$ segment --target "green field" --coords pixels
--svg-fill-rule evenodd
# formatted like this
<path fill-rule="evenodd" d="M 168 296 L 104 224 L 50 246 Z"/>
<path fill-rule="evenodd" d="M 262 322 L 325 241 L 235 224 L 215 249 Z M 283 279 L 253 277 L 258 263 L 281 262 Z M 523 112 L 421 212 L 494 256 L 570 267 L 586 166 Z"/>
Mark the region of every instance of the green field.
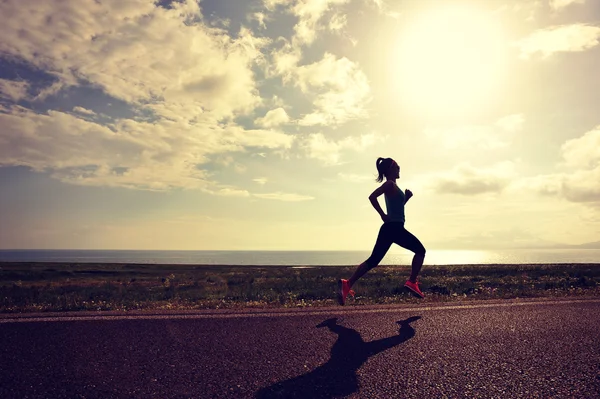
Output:
<path fill-rule="evenodd" d="M 298 268 L 287 266 L 220 266 L 120 264 L 0 263 L 0 313 L 19 312 L 102 310 L 179 309 L 210 309 L 223 308 L 336 306 L 335 293 L 338 278 L 349 278 L 356 267 L 332 266 Z M 347 301 L 349 305 L 444 302 L 462 300 L 561 296 L 600 296 L 600 264 L 537 264 L 533 265 L 479 265 L 425 266 L 420 276 L 421 286 L 426 297 L 423 301 L 413 297 L 402 288 L 403 284 L 410 272 L 410 266 L 381 266 L 372 270 L 355 285 L 356 299 Z"/>

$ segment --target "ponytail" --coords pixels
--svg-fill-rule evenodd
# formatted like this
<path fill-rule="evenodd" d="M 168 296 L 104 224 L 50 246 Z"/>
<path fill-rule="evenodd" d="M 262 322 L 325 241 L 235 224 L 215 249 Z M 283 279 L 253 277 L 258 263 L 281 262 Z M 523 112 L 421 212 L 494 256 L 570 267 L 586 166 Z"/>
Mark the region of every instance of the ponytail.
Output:
<path fill-rule="evenodd" d="M 376 162 L 376 166 L 378 173 L 378 177 L 377 175 L 376 181 L 381 183 L 393 160 L 390 158 L 385 158 L 379 157 Z"/>

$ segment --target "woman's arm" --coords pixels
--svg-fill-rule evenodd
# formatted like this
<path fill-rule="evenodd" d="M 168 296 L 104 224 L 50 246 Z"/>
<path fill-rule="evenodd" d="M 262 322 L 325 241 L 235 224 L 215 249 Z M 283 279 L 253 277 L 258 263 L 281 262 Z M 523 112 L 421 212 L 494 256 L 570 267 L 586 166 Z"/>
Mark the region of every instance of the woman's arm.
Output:
<path fill-rule="evenodd" d="M 372 205 L 379 214 L 384 222 L 387 220 L 387 215 L 383 211 L 379 203 L 377 198 L 381 195 L 385 193 L 393 186 L 393 181 L 388 180 L 375 190 L 373 192 L 369 197 L 369 199 Z"/>
<path fill-rule="evenodd" d="M 409 199 L 413 196 L 413 193 L 408 189 L 406 189 L 405 192 L 405 204 L 407 203 Z"/>

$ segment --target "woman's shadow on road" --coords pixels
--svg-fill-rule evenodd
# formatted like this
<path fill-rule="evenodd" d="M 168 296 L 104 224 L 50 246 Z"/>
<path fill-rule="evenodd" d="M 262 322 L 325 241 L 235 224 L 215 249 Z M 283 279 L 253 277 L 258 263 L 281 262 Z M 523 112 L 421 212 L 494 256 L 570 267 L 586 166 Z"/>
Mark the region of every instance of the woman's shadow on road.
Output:
<path fill-rule="evenodd" d="M 259 390 L 256 394 L 256 399 L 285 398 L 330 398 L 348 395 L 358 391 L 358 382 L 356 372 L 369 357 L 403 343 L 415 336 L 415 330 L 409 324 L 420 319 L 419 315 L 397 322 L 400 328 L 398 335 L 369 342 L 365 342 L 357 331 L 337 324 L 337 318 L 328 319 L 317 325 L 318 328 L 327 327 L 332 332 L 339 336 L 331 350 L 331 357 L 326 363 L 303 375 L 277 383 Z"/>

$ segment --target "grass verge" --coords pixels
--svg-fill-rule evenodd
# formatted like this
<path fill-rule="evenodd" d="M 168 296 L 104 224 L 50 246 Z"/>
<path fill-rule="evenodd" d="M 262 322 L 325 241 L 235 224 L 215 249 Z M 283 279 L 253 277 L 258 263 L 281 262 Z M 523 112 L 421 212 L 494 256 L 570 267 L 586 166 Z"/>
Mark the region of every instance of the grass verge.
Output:
<path fill-rule="evenodd" d="M 62 263 L 0 263 L 0 309 L 1 313 L 92 310 L 203 309 L 264 307 L 312 307 L 336 305 L 335 293 L 337 279 L 350 277 L 356 267 L 340 266 L 325 266 L 301 268 L 286 266 L 224 266 Z M 401 288 L 410 271 L 410 266 L 380 266 L 372 270 L 355 285 L 356 298 L 348 300 L 351 305 L 375 304 L 448 302 L 460 300 L 538 297 L 600 296 L 600 264 L 536 264 L 532 265 L 474 265 L 424 266 L 420 280 L 426 299 L 418 300 Z"/>

